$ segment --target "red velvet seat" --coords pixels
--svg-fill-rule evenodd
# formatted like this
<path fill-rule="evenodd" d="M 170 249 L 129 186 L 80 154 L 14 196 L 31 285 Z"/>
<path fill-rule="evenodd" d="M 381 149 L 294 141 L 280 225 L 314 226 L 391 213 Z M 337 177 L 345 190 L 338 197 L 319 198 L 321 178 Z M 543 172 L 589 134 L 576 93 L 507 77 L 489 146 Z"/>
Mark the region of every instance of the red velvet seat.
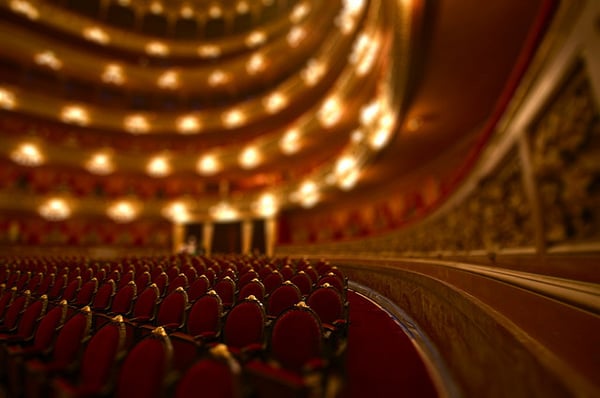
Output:
<path fill-rule="evenodd" d="M 143 271 L 136 276 L 135 281 L 136 286 L 139 292 L 140 291 L 141 291 L 147 287 L 151 282 L 151 274 L 147 271 Z"/>
<path fill-rule="evenodd" d="M 265 289 L 265 295 L 267 296 L 271 294 L 275 289 L 281 285 L 284 281 L 283 275 L 278 271 L 275 270 L 267 275 L 263 279 L 262 281 L 264 285 Z"/>
<path fill-rule="evenodd" d="M 26 396 L 30 398 L 46 396 L 49 382 L 51 377 L 62 372 L 67 372 L 71 370 L 83 347 L 83 342 L 91 334 L 92 316 L 91 309 L 87 306 L 79 310 L 70 318 L 64 323 L 51 347 L 51 351 L 50 355 L 44 355 L 28 360 L 25 364 L 25 390 Z"/>
<path fill-rule="evenodd" d="M 113 298 L 111 306 L 109 313 L 112 316 L 120 314 L 125 317 L 129 316 L 132 310 L 134 302 L 137 296 L 137 290 L 135 282 L 130 282 L 125 286 L 118 290 Z"/>
<path fill-rule="evenodd" d="M 240 366 L 227 350 L 227 346 L 220 344 L 209 350 L 209 356 L 201 359 L 192 365 L 183 375 L 176 385 L 174 393 L 174 398 L 195 398 L 199 396 L 207 398 L 238 398 L 242 396 L 242 390 L 240 384 Z"/>
<path fill-rule="evenodd" d="M 29 290 L 32 294 L 33 295 L 44 278 L 44 274 L 40 272 L 36 272 L 30 279 L 27 284 L 24 288 L 24 290 Z"/>
<path fill-rule="evenodd" d="M 27 306 L 20 318 L 15 331 L 5 331 L 0 333 L 0 344 L 4 345 L 8 344 L 21 343 L 32 339 L 38 319 L 45 315 L 48 301 L 47 296 L 43 295 L 39 299 L 35 300 Z M 0 368 L 4 369 L 4 360 L 0 358 Z M 0 354 L 1 358 L 5 358 L 3 354 Z M 0 350 L 0 352 L 4 353 L 4 350 Z"/>
<path fill-rule="evenodd" d="M 239 291 L 237 297 L 238 301 L 246 298 L 249 296 L 253 296 L 262 302 L 265 297 L 265 287 L 260 280 L 255 278 L 251 281 L 245 284 Z"/>
<path fill-rule="evenodd" d="M 113 298 L 116 292 L 116 287 L 115 283 L 111 278 L 101 284 L 97 290 L 94 296 L 91 304 L 91 308 L 93 312 L 98 313 L 105 313 L 109 311 Z"/>
<path fill-rule="evenodd" d="M 117 287 L 118 289 L 123 287 L 128 283 L 135 280 L 135 274 L 133 270 L 129 270 L 124 274 L 121 277 L 118 282 Z"/>
<path fill-rule="evenodd" d="M 118 315 L 97 331 L 91 338 L 85 348 L 80 365 L 74 375 L 70 377 L 57 377 L 52 384 L 55 395 L 63 398 L 72 397 L 86 397 L 102 395 L 106 395 L 110 392 L 111 382 L 111 376 L 119 358 L 126 352 L 126 337 L 125 326 L 121 315 Z"/>
<path fill-rule="evenodd" d="M 151 323 L 154 321 L 156 314 L 160 297 L 159 291 L 156 284 L 152 283 L 138 295 L 133 306 L 131 316 L 128 320 L 131 324 L 138 325 Z"/>
<path fill-rule="evenodd" d="M 70 304 L 74 307 L 79 308 L 90 305 L 94 296 L 98 289 L 98 281 L 95 277 L 86 282 L 81 285 L 81 287 Z"/>
<path fill-rule="evenodd" d="M 181 286 L 185 291 L 188 287 L 188 279 L 186 275 L 182 273 L 178 274 L 174 279 L 172 279 L 167 288 L 167 294 L 168 294 L 174 291 Z"/>
<path fill-rule="evenodd" d="M 166 387 L 165 382 L 167 376 L 171 370 L 173 352 L 171 343 L 167 334 L 163 328 L 157 327 L 152 333 L 135 344 L 125 358 L 121 366 L 118 374 L 114 396 L 118 398 L 135 398 L 139 397 L 144 398 L 158 398 L 164 396 Z"/>
<path fill-rule="evenodd" d="M 160 303 L 156 316 L 152 323 L 155 326 L 146 325 L 146 328 L 160 326 L 164 328 L 167 332 L 182 329 L 185 323 L 186 316 L 186 312 L 188 308 L 188 301 L 187 294 L 181 286 L 167 295 Z"/>
<path fill-rule="evenodd" d="M 233 279 L 229 276 L 225 276 L 225 277 L 221 279 L 215 284 L 214 289 L 220 297 L 223 303 L 224 310 L 229 310 L 235 303 L 236 285 Z"/>
<path fill-rule="evenodd" d="M 17 327 L 17 323 L 21 314 L 27 307 L 31 298 L 31 294 L 29 290 L 16 295 L 14 299 L 7 307 L 4 317 L 0 323 L 0 333 L 10 333 L 15 331 Z"/>
<path fill-rule="evenodd" d="M 297 286 L 298 286 L 303 297 L 306 297 L 312 291 L 313 285 L 312 281 L 308 275 L 303 271 L 299 271 L 289 280 Z"/>
<path fill-rule="evenodd" d="M 286 280 L 290 280 L 293 276 L 295 273 L 294 269 L 288 264 L 286 264 L 279 270 L 281 273 L 285 281 Z"/>
<path fill-rule="evenodd" d="M 51 286 L 53 286 L 55 281 L 56 276 L 54 273 L 50 273 L 45 275 L 38 285 L 35 290 L 32 290 L 32 294 L 37 297 L 39 297 L 43 295 L 47 295 L 47 298 L 49 298 L 47 294 Z"/>
<path fill-rule="evenodd" d="M 4 292 L 0 298 L 0 321 L 3 319 L 7 309 L 15 298 L 17 293 L 17 289 L 16 286 L 11 287 L 11 288 Z"/>
<path fill-rule="evenodd" d="M 263 305 L 255 296 L 249 296 L 236 304 L 231 310 L 226 318 L 223 329 L 223 341 L 231 352 L 239 359 L 244 360 L 257 355 L 264 350 L 265 341 L 266 313 Z"/>
<path fill-rule="evenodd" d="M 275 289 L 268 299 L 267 304 L 267 316 L 273 319 L 281 314 L 285 310 L 291 307 L 301 301 L 302 295 L 298 287 L 289 281 L 285 281 L 282 285 Z"/>
<path fill-rule="evenodd" d="M 54 302 L 58 301 L 61 299 L 63 291 L 67 284 L 67 274 L 59 274 L 55 279 L 53 283 L 50 287 L 48 291 L 48 297 L 49 301 Z"/>
<path fill-rule="evenodd" d="M 315 289 L 308 297 L 306 303 L 319 316 L 325 332 L 325 336 L 331 350 L 336 355 L 341 353 L 345 348 L 347 334 L 348 314 L 347 304 L 338 290 L 329 284 L 325 284 Z"/>
<path fill-rule="evenodd" d="M 193 304 L 189 311 L 185 327 L 185 331 L 196 339 L 203 341 L 210 341 L 219 337 L 221 329 L 223 313 L 223 307 L 221 298 L 214 290 L 210 290 Z"/>
<path fill-rule="evenodd" d="M 193 303 L 207 292 L 210 287 L 210 283 L 206 275 L 199 275 L 191 284 L 187 289 L 188 297 L 189 301 Z"/>
<path fill-rule="evenodd" d="M 325 363 L 323 355 L 323 337 L 321 325 L 318 316 L 308 307 L 304 303 L 300 303 L 282 313 L 274 322 L 268 349 L 270 361 L 253 360 L 247 363 L 245 368 L 249 375 L 250 382 L 260 397 L 274 397 L 278 396 L 297 397 L 322 396 L 323 392 L 322 380 Z"/>
<path fill-rule="evenodd" d="M 346 282 L 333 272 L 330 272 L 322 276 L 321 276 L 318 282 L 318 287 L 326 283 L 332 286 L 338 290 L 344 299 L 346 298 L 347 294 L 347 287 Z"/>
<path fill-rule="evenodd" d="M 260 277 L 258 273 L 254 270 L 250 269 L 245 272 L 239 276 L 238 285 L 240 289 L 246 284 L 252 280 L 255 279 L 259 279 Z"/>
<path fill-rule="evenodd" d="M 154 278 L 153 278 L 152 282 L 157 288 L 159 292 L 159 296 L 161 297 L 165 294 L 167 287 L 169 283 L 169 278 L 167 274 L 168 273 L 162 272 L 161 273 Z"/>
<path fill-rule="evenodd" d="M 76 296 L 82 285 L 82 280 L 81 276 L 78 275 L 68 282 L 62 294 L 61 298 L 65 300 L 70 303 L 70 302 L 74 300 Z"/>

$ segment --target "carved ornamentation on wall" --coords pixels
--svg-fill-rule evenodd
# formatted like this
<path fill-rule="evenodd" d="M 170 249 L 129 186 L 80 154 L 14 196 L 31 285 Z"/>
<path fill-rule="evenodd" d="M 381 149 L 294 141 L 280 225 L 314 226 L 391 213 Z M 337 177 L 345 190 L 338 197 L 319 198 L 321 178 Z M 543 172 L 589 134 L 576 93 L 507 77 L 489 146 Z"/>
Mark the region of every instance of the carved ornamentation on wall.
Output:
<path fill-rule="evenodd" d="M 551 244 L 579 241 L 597 240 L 600 236 L 600 117 L 593 97 L 593 93 L 584 68 L 580 66 L 566 81 L 540 118 L 530 129 L 533 166 L 542 209 L 546 242 Z"/>

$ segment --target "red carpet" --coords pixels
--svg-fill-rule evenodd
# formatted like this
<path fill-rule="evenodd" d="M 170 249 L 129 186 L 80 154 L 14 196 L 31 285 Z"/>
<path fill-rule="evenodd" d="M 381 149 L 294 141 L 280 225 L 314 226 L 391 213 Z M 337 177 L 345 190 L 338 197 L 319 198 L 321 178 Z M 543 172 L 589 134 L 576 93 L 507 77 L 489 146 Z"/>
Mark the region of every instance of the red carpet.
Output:
<path fill-rule="evenodd" d="M 347 398 L 410 397 L 438 397 L 437 393 L 431 379 L 421 358 L 409 338 L 398 324 L 383 310 L 363 296 L 349 290 L 348 297 L 350 308 L 350 321 L 347 352 L 347 389 L 343 397 Z"/>

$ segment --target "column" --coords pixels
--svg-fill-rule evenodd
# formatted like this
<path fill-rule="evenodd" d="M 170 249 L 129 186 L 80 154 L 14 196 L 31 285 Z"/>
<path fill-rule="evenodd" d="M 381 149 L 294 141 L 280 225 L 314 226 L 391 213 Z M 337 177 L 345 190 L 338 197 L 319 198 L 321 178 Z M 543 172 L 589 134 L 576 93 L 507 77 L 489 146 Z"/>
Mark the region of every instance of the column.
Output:
<path fill-rule="evenodd" d="M 202 244 L 204 247 L 206 256 L 210 256 L 211 254 L 213 236 L 214 230 L 213 223 L 209 221 L 205 221 L 203 225 L 203 237 Z"/>
<path fill-rule="evenodd" d="M 241 250 L 242 254 L 246 254 L 250 253 L 252 240 L 253 228 L 252 220 L 248 219 L 244 219 L 241 224 Z"/>

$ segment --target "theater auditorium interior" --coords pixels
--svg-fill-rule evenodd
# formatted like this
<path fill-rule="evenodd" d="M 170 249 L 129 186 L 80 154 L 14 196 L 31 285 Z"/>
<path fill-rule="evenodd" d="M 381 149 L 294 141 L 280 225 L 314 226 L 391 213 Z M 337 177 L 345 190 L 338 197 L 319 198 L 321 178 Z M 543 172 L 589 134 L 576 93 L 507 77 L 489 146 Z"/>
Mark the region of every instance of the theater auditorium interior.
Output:
<path fill-rule="evenodd" d="M 340 397 L 599 397 L 600 388 L 600 1 L 591 0 L 0 0 L 0 397 Z"/>

